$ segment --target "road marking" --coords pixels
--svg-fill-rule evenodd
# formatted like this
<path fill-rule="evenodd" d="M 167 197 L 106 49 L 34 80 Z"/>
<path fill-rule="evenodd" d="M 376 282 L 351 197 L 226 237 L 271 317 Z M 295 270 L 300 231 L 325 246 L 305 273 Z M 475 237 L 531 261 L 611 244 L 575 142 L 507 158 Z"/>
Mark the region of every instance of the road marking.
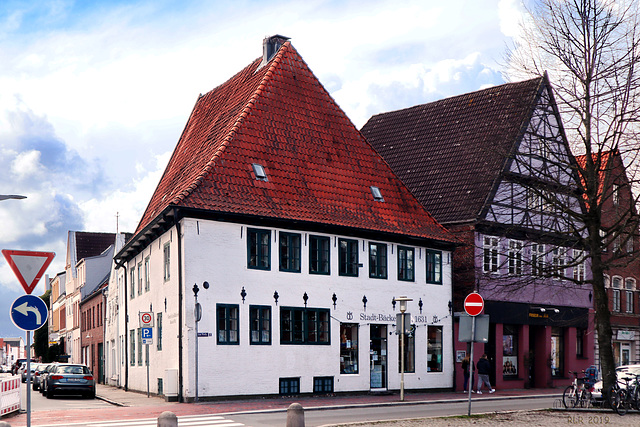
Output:
<path fill-rule="evenodd" d="M 178 427 L 241 427 L 246 425 L 238 423 L 220 416 L 212 415 L 204 415 L 202 416 L 184 416 L 178 417 Z M 157 427 L 157 418 L 152 418 L 150 419 L 144 419 L 128 420 L 91 422 L 83 425 L 89 427 Z"/>

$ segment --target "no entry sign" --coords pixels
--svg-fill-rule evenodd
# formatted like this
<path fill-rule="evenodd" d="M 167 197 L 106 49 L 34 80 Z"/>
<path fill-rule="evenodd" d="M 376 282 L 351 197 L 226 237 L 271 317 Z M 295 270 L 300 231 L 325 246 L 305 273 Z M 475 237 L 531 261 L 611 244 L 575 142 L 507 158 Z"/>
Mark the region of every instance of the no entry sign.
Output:
<path fill-rule="evenodd" d="M 477 316 L 483 311 L 484 307 L 484 301 L 481 295 L 475 292 L 468 294 L 464 301 L 464 308 L 467 314 L 471 316 Z"/>

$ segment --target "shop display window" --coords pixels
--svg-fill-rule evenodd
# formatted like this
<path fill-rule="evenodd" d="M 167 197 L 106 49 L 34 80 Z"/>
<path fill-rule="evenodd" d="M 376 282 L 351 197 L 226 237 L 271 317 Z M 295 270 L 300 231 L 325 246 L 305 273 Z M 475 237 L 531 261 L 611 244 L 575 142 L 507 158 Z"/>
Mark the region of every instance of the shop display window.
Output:
<path fill-rule="evenodd" d="M 427 333 L 428 337 L 427 360 L 427 372 L 442 372 L 442 368 L 443 356 L 442 352 L 443 348 L 442 341 L 442 326 L 428 326 L 428 330 Z"/>
<path fill-rule="evenodd" d="M 564 370 L 563 362 L 564 358 L 563 333 L 563 329 L 558 327 L 554 327 L 552 328 L 550 361 L 551 363 L 551 375 L 554 377 L 562 377 Z"/>
<path fill-rule="evenodd" d="M 341 343 L 340 350 L 340 364 L 341 374 L 358 374 L 358 324 L 341 323 L 340 328 Z"/>
<path fill-rule="evenodd" d="M 518 373 L 518 345 L 517 347 L 518 339 L 517 327 L 512 325 L 504 325 L 503 332 L 503 363 L 502 372 L 505 377 L 517 377 Z"/>

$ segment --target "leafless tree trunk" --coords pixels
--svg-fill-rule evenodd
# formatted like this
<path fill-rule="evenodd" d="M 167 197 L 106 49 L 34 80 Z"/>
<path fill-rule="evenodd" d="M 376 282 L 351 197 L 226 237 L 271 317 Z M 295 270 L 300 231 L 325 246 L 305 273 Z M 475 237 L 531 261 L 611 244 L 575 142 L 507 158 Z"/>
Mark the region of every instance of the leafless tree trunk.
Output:
<path fill-rule="evenodd" d="M 612 345 L 611 317 L 604 276 L 609 269 L 637 256 L 637 246 L 634 253 L 614 253 L 606 250 L 614 243 L 636 238 L 638 227 L 636 211 L 637 191 L 631 192 L 632 202 L 622 211 L 618 211 L 614 218 L 602 207 L 614 197 L 612 168 L 606 161 L 606 153 L 618 151 L 624 161 L 629 179 L 627 185 L 634 187 L 638 179 L 638 120 L 640 116 L 640 76 L 637 71 L 640 60 L 640 35 L 638 2 L 634 0 L 538 0 L 529 8 L 521 25 L 521 34 L 507 51 L 507 77 L 512 80 L 541 75 L 547 71 L 552 83 L 569 142 L 576 155 L 584 155 L 585 161 L 574 166 L 577 185 L 583 192 L 581 209 L 569 213 L 583 227 L 584 233 L 579 234 L 582 245 L 589 251 L 601 366 L 606 390 L 615 382 L 615 366 Z"/>

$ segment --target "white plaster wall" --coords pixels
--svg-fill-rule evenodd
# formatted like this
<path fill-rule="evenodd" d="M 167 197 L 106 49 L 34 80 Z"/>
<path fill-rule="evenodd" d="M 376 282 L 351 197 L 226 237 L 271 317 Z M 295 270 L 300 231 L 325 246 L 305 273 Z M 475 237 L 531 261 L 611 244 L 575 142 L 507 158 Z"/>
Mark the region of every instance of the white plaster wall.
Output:
<path fill-rule="evenodd" d="M 203 316 L 198 326 L 199 332 L 210 332 L 212 336 L 199 338 L 199 397 L 210 396 L 264 394 L 279 394 L 279 377 L 299 377 L 301 393 L 313 392 L 313 378 L 317 376 L 333 376 L 335 392 L 370 390 L 369 363 L 369 324 L 374 323 L 387 323 L 389 333 L 395 330 L 395 318 L 399 307 L 394 311 L 391 302 L 393 297 L 404 295 L 414 299 L 408 306 L 417 325 L 416 338 L 416 372 L 405 375 L 405 388 L 444 388 L 453 386 L 452 320 L 448 311 L 448 304 L 451 299 L 451 253 L 443 252 L 443 285 L 426 284 L 425 248 L 415 247 L 415 282 L 397 281 L 397 244 L 376 240 L 387 244 L 388 280 L 368 278 L 368 240 L 359 239 L 360 277 L 343 277 L 338 275 L 338 257 L 337 238 L 345 236 L 331 236 L 331 275 L 308 275 L 309 233 L 296 230 L 285 230 L 302 234 L 301 273 L 278 272 L 278 229 L 268 228 L 271 232 L 271 271 L 247 269 L 247 225 L 187 219 L 182 222 L 184 301 L 183 306 L 183 378 L 185 399 L 195 397 L 195 329 L 193 285 L 199 285 L 198 300 L 203 308 Z M 166 369 L 178 369 L 178 338 L 177 241 L 174 227 L 151 244 L 128 265 L 133 266 L 150 256 L 151 291 L 138 296 L 129 301 L 129 329 L 138 328 L 138 311 L 148 311 L 152 303 L 155 318 L 158 309 L 163 311 L 163 350 L 156 351 L 156 340 L 150 348 L 150 392 L 157 393 L 157 378 L 163 378 Z M 283 306 L 304 307 L 303 295 L 306 291 L 308 298 L 307 307 L 330 309 L 331 345 L 280 345 L 279 308 Z M 359 323 L 359 374 L 340 375 L 340 322 Z M 216 310 L 217 303 L 238 305 L 240 311 L 240 345 L 216 345 Z M 271 305 L 272 345 L 249 345 L 249 309 L 251 305 Z M 432 324 L 443 326 L 443 373 L 427 372 L 427 323 Z M 400 376 L 398 369 L 398 336 L 392 333 L 388 338 L 388 389 L 400 389 Z M 137 360 L 135 366 L 129 366 L 129 388 L 146 392 L 146 365 L 139 366 Z M 171 243 L 171 280 L 163 282 L 163 244 Z M 360 319 L 362 315 L 376 316 L 376 321 Z M 247 294 L 244 304 L 240 295 L 243 286 Z M 334 293 L 338 296 L 335 309 L 331 298 Z M 275 290 L 280 295 L 276 306 L 273 295 Z M 365 294 L 368 300 L 365 312 L 362 301 Z M 417 302 L 421 299 L 424 305 L 420 314 Z M 206 291 L 202 285 L 205 280 L 211 285 Z"/>

